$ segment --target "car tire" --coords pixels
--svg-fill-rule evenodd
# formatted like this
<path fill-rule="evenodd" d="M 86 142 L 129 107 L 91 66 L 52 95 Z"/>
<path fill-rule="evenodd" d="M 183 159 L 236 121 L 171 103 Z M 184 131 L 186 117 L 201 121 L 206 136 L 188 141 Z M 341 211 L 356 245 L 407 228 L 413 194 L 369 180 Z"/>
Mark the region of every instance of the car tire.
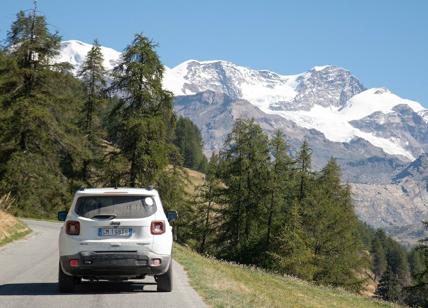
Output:
<path fill-rule="evenodd" d="M 171 292 L 172 290 L 172 286 L 173 282 L 172 281 L 173 277 L 172 272 L 172 262 L 171 262 L 167 271 L 163 274 L 156 277 L 157 285 L 157 291 L 160 292 Z"/>
<path fill-rule="evenodd" d="M 75 289 L 75 285 L 79 283 L 80 282 L 80 278 L 70 276 L 64 273 L 60 264 L 59 263 L 58 280 L 58 288 L 61 293 L 72 293 Z"/>

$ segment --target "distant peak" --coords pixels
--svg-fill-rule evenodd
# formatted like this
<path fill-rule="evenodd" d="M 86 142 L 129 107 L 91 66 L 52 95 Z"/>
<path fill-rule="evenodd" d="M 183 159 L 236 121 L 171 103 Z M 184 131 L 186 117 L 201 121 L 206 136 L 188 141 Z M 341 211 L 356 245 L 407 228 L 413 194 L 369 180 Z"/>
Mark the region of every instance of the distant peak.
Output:
<path fill-rule="evenodd" d="M 370 90 L 374 93 L 372 94 L 379 94 L 392 93 L 389 89 L 385 87 L 380 87 L 382 88 L 375 88 Z"/>
<path fill-rule="evenodd" d="M 329 68 L 336 67 L 332 65 L 324 65 L 322 66 L 315 66 L 310 70 L 313 71 L 322 71 Z"/>
<path fill-rule="evenodd" d="M 65 40 L 67 41 L 62 41 L 61 44 L 64 45 L 71 45 L 75 44 L 83 46 L 87 46 L 91 44 L 89 44 L 78 40 Z"/>
<path fill-rule="evenodd" d="M 234 65 L 233 63 L 225 60 L 202 60 L 189 59 L 177 65 L 176 68 L 186 66 L 189 64 L 197 64 L 201 65 L 212 64 L 221 64 Z"/>

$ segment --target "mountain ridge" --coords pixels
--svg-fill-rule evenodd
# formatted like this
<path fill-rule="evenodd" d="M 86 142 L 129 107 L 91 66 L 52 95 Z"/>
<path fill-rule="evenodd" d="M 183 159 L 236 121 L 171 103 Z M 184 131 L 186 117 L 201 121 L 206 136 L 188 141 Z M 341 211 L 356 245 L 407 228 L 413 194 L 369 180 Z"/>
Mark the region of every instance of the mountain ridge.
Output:
<path fill-rule="evenodd" d="M 237 65 L 229 61 L 217 60 L 198 61 L 194 60 L 188 60 L 172 68 L 165 67 L 164 86 L 177 96 L 191 95 L 209 90 L 223 93 L 234 99 L 245 99 L 266 114 L 276 114 L 295 123 L 300 126 L 309 129 L 316 129 L 325 135 L 328 140 L 335 142 L 349 142 L 354 138 L 361 138 L 378 147 L 388 154 L 400 156 L 403 161 L 413 161 L 421 151 L 408 146 L 410 140 L 392 139 L 377 135 L 370 131 L 363 131 L 350 122 L 360 120 L 378 111 L 387 114 L 396 106 L 402 104 L 407 105 L 416 113 L 421 112 L 425 114 L 427 110 L 418 103 L 413 101 L 404 99 L 383 88 L 366 89 L 362 83 L 348 70 L 334 65 L 317 66 L 303 73 L 291 75 L 283 75 L 267 70 L 257 70 Z M 70 62 L 75 66 L 74 72 L 77 71 L 91 45 L 78 41 L 64 41 L 61 46 L 61 55 L 58 59 Z M 110 48 L 102 47 L 102 51 L 105 57 L 104 63 L 107 70 L 111 70 L 113 66 L 120 58 L 121 53 Z"/>
<path fill-rule="evenodd" d="M 163 86 L 175 95 L 174 108 L 178 115 L 190 118 L 201 130 L 206 155 L 219 151 L 236 118 L 253 118 L 270 136 L 277 129 L 283 130 L 292 153 L 297 151 L 302 141 L 307 140 L 313 149 L 314 170 L 320 169 L 331 157 L 335 157 L 342 168 L 344 181 L 351 184 L 356 212 L 361 219 L 374 227 L 384 229 L 404 243 L 415 243 L 415 234 L 420 235 L 420 219 L 428 219 L 428 186 L 419 173 L 411 172 L 398 181 L 399 173 L 412 170 L 411 164 L 428 150 L 428 110 L 417 102 L 399 97 L 386 88 L 366 88 L 363 83 L 348 70 L 334 65 L 316 66 L 301 74 L 283 75 L 267 70 L 257 70 L 221 60 L 188 60 L 172 68 L 165 67 Z M 72 72 L 76 73 L 91 45 L 78 41 L 63 41 L 59 61 L 68 61 L 76 66 Z M 121 53 L 110 48 L 102 47 L 105 68 L 109 71 L 120 59 Z M 426 168 L 428 173 L 428 164 L 423 164 Z"/>

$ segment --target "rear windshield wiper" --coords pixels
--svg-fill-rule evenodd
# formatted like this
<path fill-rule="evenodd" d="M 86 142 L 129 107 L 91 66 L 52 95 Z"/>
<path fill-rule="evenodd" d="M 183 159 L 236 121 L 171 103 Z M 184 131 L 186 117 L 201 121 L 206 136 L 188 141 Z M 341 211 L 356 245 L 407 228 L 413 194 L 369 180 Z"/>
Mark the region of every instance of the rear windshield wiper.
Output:
<path fill-rule="evenodd" d="M 116 218 L 117 215 L 115 214 L 100 214 L 96 215 L 90 218 L 93 219 L 112 219 Z"/>

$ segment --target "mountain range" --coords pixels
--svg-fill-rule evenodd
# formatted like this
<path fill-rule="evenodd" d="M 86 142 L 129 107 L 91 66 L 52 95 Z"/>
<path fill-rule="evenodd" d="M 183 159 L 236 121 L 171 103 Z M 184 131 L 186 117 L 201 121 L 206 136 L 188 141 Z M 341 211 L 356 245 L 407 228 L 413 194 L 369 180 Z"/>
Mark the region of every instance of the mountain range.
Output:
<path fill-rule="evenodd" d="M 331 157 L 335 157 L 342 168 L 344 180 L 352 186 L 356 212 L 363 221 L 376 228 L 381 228 L 405 244 L 414 244 L 423 234 L 421 221 L 428 218 L 428 154 L 428 111 L 420 103 L 399 97 L 386 88 L 366 88 L 363 83 L 348 70 L 333 65 L 317 66 L 303 73 L 292 75 L 284 75 L 266 70 L 256 70 L 220 60 L 210 61 L 188 60 L 173 68 L 165 67 L 164 86 L 175 95 L 175 110 L 178 115 L 189 117 L 200 129 L 203 137 L 205 154 L 209 155 L 220 150 L 226 136 L 237 118 L 254 118 L 269 135 L 279 128 L 284 132 L 292 154 L 296 152 L 303 140 L 307 139 L 313 151 L 313 169 L 320 169 Z M 77 71 L 92 45 L 73 40 L 61 42 L 61 52 L 56 61 L 74 64 L 73 74 Z M 120 59 L 121 52 L 102 46 L 105 68 L 110 71 Z"/>

